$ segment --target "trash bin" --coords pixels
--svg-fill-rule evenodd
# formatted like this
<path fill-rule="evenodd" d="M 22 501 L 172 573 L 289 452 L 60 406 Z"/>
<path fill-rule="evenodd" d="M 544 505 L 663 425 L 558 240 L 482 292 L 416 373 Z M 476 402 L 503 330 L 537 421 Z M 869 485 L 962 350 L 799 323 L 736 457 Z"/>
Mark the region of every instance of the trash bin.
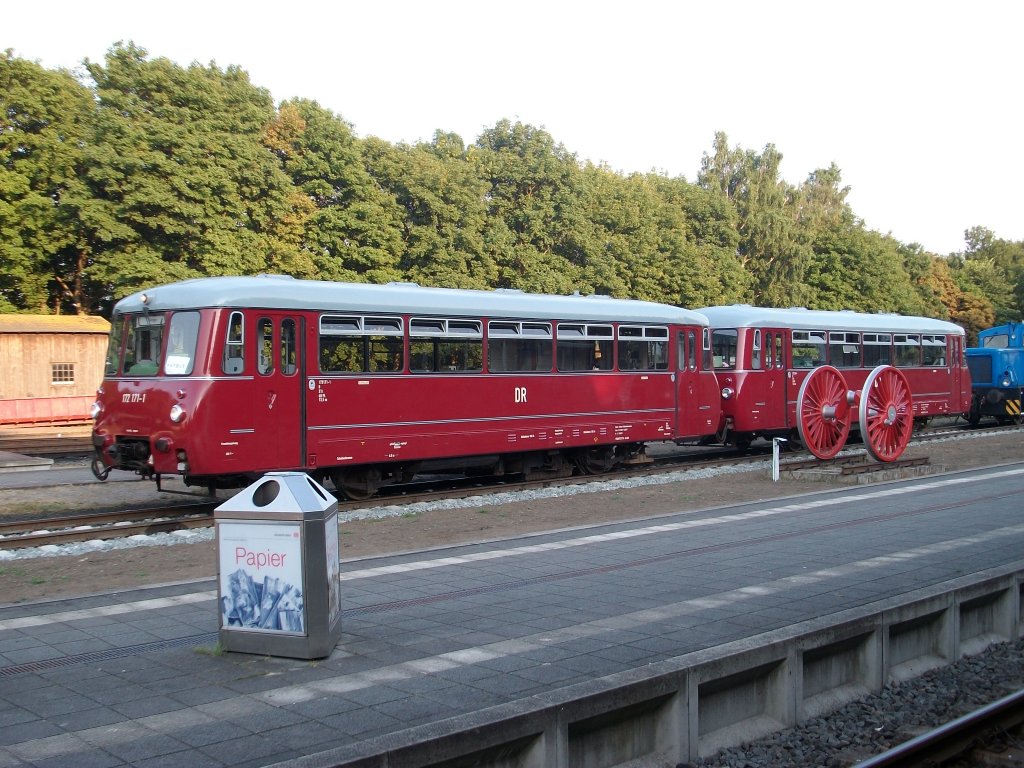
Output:
<path fill-rule="evenodd" d="M 219 640 L 223 650 L 306 659 L 324 658 L 331 653 L 341 636 L 337 501 L 326 489 L 302 472 L 274 472 L 266 475 L 215 509 L 214 517 L 218 559 Z"/>

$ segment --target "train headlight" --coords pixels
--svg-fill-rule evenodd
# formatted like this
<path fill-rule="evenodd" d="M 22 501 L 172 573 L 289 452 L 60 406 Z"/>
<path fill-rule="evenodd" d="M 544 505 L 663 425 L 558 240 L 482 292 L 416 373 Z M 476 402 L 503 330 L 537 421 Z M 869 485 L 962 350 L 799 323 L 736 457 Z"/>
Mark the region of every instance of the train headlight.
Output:
<path fill-rule="evenodd" d="M 170 420 L 174 423 L 180 423 L 185 418 L 186 412 L 184 408 L 178 404 L 176 404 L 171 407 L 169 414 Z"/>
<path fill-rule="evenodd" d="M 90 407 L 90 416 L 92 420 L 96 421 L 102 412 L 102 407 L 99 401 L 94 401 Z"/>
<path fill-rule="evenodd" d="M 733 396 L 734 392 L 732 388 L 728 387 L 724 387 L 721 392 L 722 398 L 728 400 Z"/>

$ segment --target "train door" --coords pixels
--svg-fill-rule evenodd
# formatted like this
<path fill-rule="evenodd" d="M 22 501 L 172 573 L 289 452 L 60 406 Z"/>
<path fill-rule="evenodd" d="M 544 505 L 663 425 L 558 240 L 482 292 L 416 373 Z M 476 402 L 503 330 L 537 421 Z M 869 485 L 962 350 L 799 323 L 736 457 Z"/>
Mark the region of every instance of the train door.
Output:
<path fill-rule="evenodd" d="M 253 405 L 255 427 L 258 444 L 256 454 L 258 469 L 296 469 L 302 467 L 304 426 L 302 369 L 300 344 L 302 320 L 299 316 L 276 312 L 263 311 L 255 313 L 256 357 L 255 393 Z"/>
<path fill-rule="evenodd" d="M 678 330 L 677 343 L 677 385 L 676 390 L 677 438 L 702 436 L 716 433 L 720 430 L 721 410 L 720 394 L 715 374 L 711 367 L 710 334 L 707 328 L 684 328 Z"/>
<path fill-rule="evenodd" d="M 966 374 L 963 344 L 964 338 L 956 335 L 949 335 L 947 357 L 950 373 L 950 389 L 953 395 L 950 407 L 952 413 L 962 412 L 966 413 L 970 410 L 971 394 L 971 387 Z"/>
<path fill-rule="evenodd" d="M 787 408 L 790 397 L 795 398 L 797 393 L 788 390 L 787 363 L 787 354 L 784 329 L 760 329 L 762 333 L 761 366 L 764 391 L 765 411 L 763 425 L 765 429 L 772 430 L 787 427 Z"/>

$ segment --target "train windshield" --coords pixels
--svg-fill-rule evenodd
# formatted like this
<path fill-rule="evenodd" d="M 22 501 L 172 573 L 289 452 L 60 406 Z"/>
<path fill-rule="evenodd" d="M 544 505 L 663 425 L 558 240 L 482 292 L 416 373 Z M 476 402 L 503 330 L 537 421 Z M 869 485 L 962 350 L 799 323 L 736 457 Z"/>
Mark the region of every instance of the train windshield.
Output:
<path fill-rule="evenodd" d="M 200 313 L 192 310 L 170 314 L 164 313 L 149 313 L 113 318 L 108 346 L 105 369 L 106 375 L 113 376 L 120 372 L 126 376 L 153 376 L 161 372 L 170 376 L 191 374 L 194 366 L 200 319 Z"/>
<path fill-rule="evenodd" d="M 196 311 L 175 312 L 170 320 L 166 353 L 164 364 L 164 372 L 168 375 L 188 375 L 193 371 L 200 316 Z"/>
<path fill-rule="evenodd" d="M 165 321 L 165 315 L 161 313 L 148 313 L 144 314 L 128 316 L 126 320 L 123 373 L 132 376 L 154 376 L 160 369 Z"/>

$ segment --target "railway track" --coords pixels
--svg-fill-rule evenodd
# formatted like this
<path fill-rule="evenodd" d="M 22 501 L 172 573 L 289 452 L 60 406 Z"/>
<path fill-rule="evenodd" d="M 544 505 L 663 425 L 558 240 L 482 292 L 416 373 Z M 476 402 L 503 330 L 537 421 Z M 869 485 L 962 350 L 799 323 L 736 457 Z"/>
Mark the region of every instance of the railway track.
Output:
<path fill-rule="evenodd" d="M 740 456 L 727 451 L 715 457 L 671 456 L 657 458 L 642 466 L 604 474 L 530 480 L 511 480 L 505 477 L 438 479 L 385 488 L 380 495 L 364 501 L 338 500 L 339 513 L 384 507 L 535 490 L 605 481 L 626 480 L 686 470 L 690 471 L 761 462 L 770 456 L 770 450 L 762 448 Z M 213 511 L 223 500 L 212 500 L 137 510 L 113 510 L 60 517 L 44 517 L 0 522 L 0 551 L 144 535 L 213 526 Z M 864 461 L 864 456 L 852 455 L 829 460 L 801 459 L 786 461 L 784 469 L 838 468 L 841 474 L 851 474 L 891 468 L 895 463 L 883 465 Z M 902 462 L 908 465 L 926 464 L 928 460 L 915 459 Z"/>
<path fill-rule="evenodd" d="M 591 475 L 531 480 L 515 480 L 505 477 L 452 479 L 445 478 L 386 488 L 373 498 L 361 501 L 339 500 L 339 512 L 343 513 L 359 510 L 505 493 L 521 492 L 552 487 L 633 478 L 683 470 L 694 470 L 765 461 L 771 457 L 771 447 L 766 442 L 740 455 L 729 449 L 721 449 L 714 455 L 673 454 L 654 458 L 649 463 L 603 475 Z M 116 510 L 58 518 L 51 517 L 0 523 L 0 550 L 7 550 L 149 534 L 213 526 L 213 510 L 222 500 L 139 510 Z M 928 459 L 916 458 L 881 464 L 859 453 L 843 455 L 827 461 L 800 457 L 802 452 L 786 452 L 782 466 L 785 471 L 816 469 L 836 470 L 839 475 L 864 474 L 887 469 L 928 464 Z M 939 439 L 964 432 L 965 427 L 954 424 L 915 435 L 915 441 Z M 996 431 L 1020 431 L 1018 426 L 992 428 Z M 50 438 L 67 444 L 71 438 Z"/>
<path fill-rule="evenodd" d="M 1006 768 L 1024 765 L 1024 750 L 995 750 L 994 746 L 1002 743 L 1007 732 L 1016 732 L 1019 742 L 1021 726 L 1024 722 L 1024 690 L 1021 690 L 889 750 L 857 764 L 856 768 L 923 768 L 930 766 L 999 766 Z"/>
<path fill-rule="evenodd" d="M 93 450 L 90 435 L 49 436 L 45 437 L 33 436 L 18 436 L 2 435 L 0 439 L 0 452 L 5 452 L 44 457 L 88 455 Z"/>

